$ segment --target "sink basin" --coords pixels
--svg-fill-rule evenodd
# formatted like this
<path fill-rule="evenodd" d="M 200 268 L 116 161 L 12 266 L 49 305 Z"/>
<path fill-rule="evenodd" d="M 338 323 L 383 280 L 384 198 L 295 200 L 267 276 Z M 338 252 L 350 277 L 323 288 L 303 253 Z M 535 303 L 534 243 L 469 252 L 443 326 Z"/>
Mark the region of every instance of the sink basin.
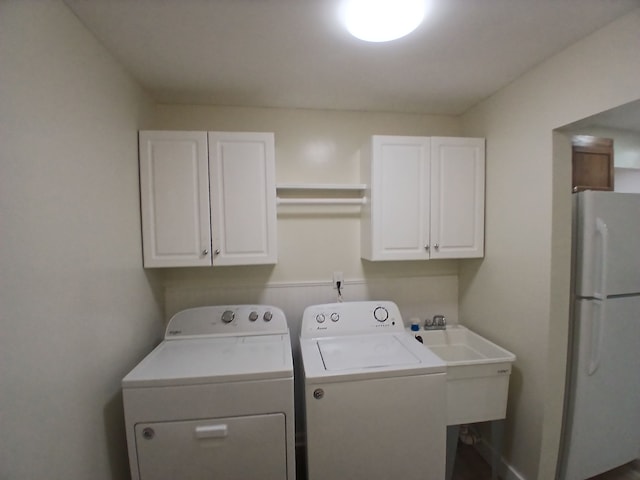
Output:
<path fill-rule="evenodd" d="M 460 325 L 448 326 L 445 330 L 425 330 L 414 332 L 422 337 L 424 345 L 449 365 L 468 365 L 489 364 L 497 362 L 505 362 L 512 363 L 516 356 L 467 328 Z"/>
<path fill-rule="evenodd" d="M 506 416 L 506 410 L 509 378 L 515 355 L 463 326 L 452 325 L 443 330 L 422 330 L 410 332 L 422 338 L 424 346 L 429 349 L 447 364 L 447 425 L 455 425 L 501 419 Z"/>

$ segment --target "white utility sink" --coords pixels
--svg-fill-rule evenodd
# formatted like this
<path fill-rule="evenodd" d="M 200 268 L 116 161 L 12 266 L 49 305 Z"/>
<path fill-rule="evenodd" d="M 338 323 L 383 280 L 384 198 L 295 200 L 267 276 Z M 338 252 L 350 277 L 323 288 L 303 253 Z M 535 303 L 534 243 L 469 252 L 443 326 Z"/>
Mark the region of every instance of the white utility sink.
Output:
<path fill-rule="evenodd" d="M 447 364 L 447 425 L 455 425 L 501 419 L 506 416 L 506 410 L 509 378 L 515 355 L 463 326 L 452 325 L 443 330 L 426 330 L 412 331 L 411 333 L 422 338 L 423 344 Z"/>

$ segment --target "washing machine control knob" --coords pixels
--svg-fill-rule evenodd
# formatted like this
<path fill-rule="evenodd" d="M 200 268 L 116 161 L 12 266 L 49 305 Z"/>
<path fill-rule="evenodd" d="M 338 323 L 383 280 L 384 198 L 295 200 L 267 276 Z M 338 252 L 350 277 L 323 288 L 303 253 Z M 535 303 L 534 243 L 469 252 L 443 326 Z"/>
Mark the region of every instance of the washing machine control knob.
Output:
<path fill-rule="evenodd" d="M 325 321 L 325 315 L 321 313 L 316 315 L 316 319 L 317 323 L 324 323 Z"/>
<path fill-rule="evenodd" d="M 258 318 L 259 316 L 257 312 L 256 311 L 252 311 L 249 315 L 249 319 L 251 322 L 255 322 Z"/>
<path fill-rule="evenodd" d="M 273 316 L 272 312 L 268 311 L 266 311 L 263 316 L 263 320 L 267 322 L 271 321 L 273 317 Z"/>
<path fill-rule="evenodd" d="M 335 312 L 330 315 L 330 319 L 334 322 L 337 322 L 340 318 L 339 314 L 336 312 Z"/>
<path fill-rule="evenodd" d="M 385 322 L 388 318 L 389 315 L 387 309 L 379 306 L 375 308 L 374 313 L 374 318 L 379 322 Z"/>
<path fill-rule="evenodd" d="M 227 311 L 224 311 L 221 317 L 222 322 L 226 324 L 231 323 L 234 319 L 235 315 L 233 311 L 229 310 L 225 310 Z"/>

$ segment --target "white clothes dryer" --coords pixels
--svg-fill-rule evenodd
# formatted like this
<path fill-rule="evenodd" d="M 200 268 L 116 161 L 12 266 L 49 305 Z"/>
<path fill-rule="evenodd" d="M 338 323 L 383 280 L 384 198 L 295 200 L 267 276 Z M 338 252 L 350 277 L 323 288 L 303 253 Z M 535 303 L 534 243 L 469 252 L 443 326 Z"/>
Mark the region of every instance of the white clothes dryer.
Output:
<path fill-rule="evenodd" d="M 196 480 L 217 478 L 228 480 L 295 480 L 294 389 L 292 353 L 288 327 L 284 313 L 276 307 L 261 305 L 234 305 L 193 308 L 179 312 L 169 321 L 163 341 L 122 380 L 126 432 L 132 480 Z"/>
<path fill-rule="evenodd" d="M 301 354 L 303 359 L 308 480 L 356 479 L 369 480 L 387 480 L 395 478 L 406 480 L 444 480 L 446 452 L 445 363 L 418 342 L 405 331 L 397 304 L 385 302 L 351 302 L 310 306 L 304 310 L 301 331 Z"/>

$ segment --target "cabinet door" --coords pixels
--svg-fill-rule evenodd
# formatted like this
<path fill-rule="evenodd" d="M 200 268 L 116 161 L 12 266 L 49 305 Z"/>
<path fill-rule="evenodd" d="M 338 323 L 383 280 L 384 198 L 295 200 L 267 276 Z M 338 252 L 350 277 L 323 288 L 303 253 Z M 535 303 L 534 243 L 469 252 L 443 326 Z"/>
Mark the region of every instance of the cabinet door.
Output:
<path fill-rule="evenodd" d="M 613 139 L 601 138 L 585 135 L 577 135 L 572 138 L 572 184 L 573 192 L 588 190 L 595 190 L 614 191 L 614 160 Z"/>
<path fill-rule="evenodd" d="M 431 137 L 431 258 L 465 258 L 482 257 L 484 253 L 484 223 L 485 141 L 481 138 Z"/>
<path fill-rule="evenodd" d="M 211 192 L 213 265 L 274 264 L 277 260 L 275 168 L 274 137 L 272 133 L 249 133 L 209 132 L 209 152 Z"/>
<path fill-rule="evenodd" d="M 211 245 L 210 228 L 209 190 L 207 147 L 206 132 L 140 131 L 139 136 L 141 207 L 144 267 L 204 266 L 211 265 L 210 247 Z"/>
<path fill-rule="evenodd" d="M 363 236 L 371 236 L 362 241 L 363 258 L 371 260 L 424 260 L 429 258 L 429 180 L 430 158 L 429 139 L 424 137 L 382 136 L 374 136 L 372 140 L 370 158 L 362 161 L 370 161 L 370 208 L 365 209 L 364 215 L 371 216 L 363 219 Z"/>

